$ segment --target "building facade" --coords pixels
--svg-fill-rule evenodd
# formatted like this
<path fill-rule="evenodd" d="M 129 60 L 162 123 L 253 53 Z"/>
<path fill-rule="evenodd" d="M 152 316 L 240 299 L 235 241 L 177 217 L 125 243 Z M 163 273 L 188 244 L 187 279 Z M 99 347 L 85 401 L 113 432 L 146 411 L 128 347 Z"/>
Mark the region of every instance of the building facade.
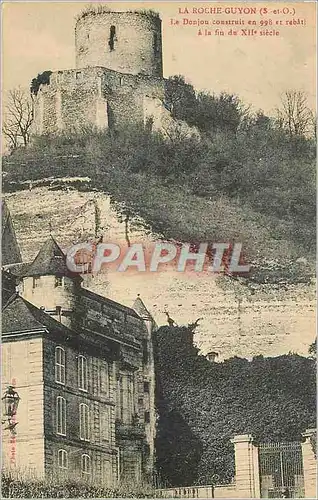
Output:
<path fill-rule="evenodd" d="M 51 236 L 30 265 L 7 266 L 4 271 L 6 291 L 2 317 L 2 374 L 3 392 L 11 385 L 21 398 L 16 415 L 15 435 L 8 427 L 3 430 L 3 466 L 34 475 L 53 475 L 90 480 L 109 486 L 124 482 L 152 481 L 154 463 L 155 414 L 154 399 L 154 373 L 151 335 L 156 326 L 139 296 L 132 309 L 82 288 L 82 279 L 67 270 L 65 255 Z"/>

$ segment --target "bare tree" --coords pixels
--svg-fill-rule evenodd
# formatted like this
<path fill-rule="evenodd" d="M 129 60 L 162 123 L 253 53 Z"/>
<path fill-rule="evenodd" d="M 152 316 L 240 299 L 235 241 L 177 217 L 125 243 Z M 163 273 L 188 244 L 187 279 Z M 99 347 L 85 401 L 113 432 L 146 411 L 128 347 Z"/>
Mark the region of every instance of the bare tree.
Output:
<path fill-rule="evenodd" d="M 33 119 L 33 102 L 31 97 L 27 91 L 19 87 L 8 92 L 4 107 L 4 116 L 2 126 L 2 131 L 8 142 L 11 150 L 15 149 L 20 145 L 26 146 L 30 139 L 30 129 Z"/>
<path fill-rule="evenodd" d="M 277 120 L 278 126 L 288 131 L 291 136 L 309 135 L 313 135 L 313 113 L 308 104 L 306 93 L 302 91 L 292 90 L 287 90 L 281 97 L 281 108 L 276 109 L 277 115 Z"/>

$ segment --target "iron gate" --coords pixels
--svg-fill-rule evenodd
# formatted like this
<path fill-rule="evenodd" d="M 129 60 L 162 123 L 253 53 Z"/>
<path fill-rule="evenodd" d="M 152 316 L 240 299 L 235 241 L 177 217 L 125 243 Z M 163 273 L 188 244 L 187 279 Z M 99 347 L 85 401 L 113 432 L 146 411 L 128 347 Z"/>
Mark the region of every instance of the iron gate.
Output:
<path fill-rule="evenodd" d="M 260 478 L 261 498 L 304 498 L 304 480 L 301 443 L 294 442 L 288 443 L 264 443 L 259 445 L 259 460 Z"/>

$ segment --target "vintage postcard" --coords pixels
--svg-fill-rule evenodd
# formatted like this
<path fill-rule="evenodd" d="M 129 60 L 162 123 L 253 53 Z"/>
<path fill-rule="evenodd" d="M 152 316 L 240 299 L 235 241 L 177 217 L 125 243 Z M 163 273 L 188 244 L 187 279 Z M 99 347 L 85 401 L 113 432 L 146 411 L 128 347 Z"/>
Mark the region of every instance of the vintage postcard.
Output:
<path fill-rule="evenodd" d="M 316 2 L 216 1 L 204 2 L 62 2 L 2 1 L 2 431 L 2 494 L 9 498 L 316 498 L 316 292 L 315 269 L 316 214 Z"/>

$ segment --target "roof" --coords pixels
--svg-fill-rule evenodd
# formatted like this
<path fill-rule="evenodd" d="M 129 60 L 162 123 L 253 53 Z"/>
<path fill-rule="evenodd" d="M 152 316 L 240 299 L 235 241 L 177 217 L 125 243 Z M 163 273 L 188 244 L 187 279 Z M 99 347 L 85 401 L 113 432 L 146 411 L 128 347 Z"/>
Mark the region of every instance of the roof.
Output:
<path fill-rule="evenodd" d="M 81 339 L 81 343 L 85 342 L 90 344 L 98 339 L 106 339 L 117 344 L 125 344 L 140 350 L 140 345 L 119 336 L 110 336 L 104 332 L 100 332 L 86 328 L 74 331 L 50 316 L 49 314 L 33 305 L 15 293 L 7 302 L 2 311 L 2 337 L 3 341 L 6 339 L 23 338 L 24 335 L 36 335 L 43 334 L 47 332 L 62 333 L 66 338 Z"/>
<path fill-rule="evenodd" d="M 2 308 L 5 306 L 11 297 L 16 295 L 16 278 L 12 274 L 2 270 L 2 278 L 1 282 L 2 286 Z"/>
<path fill-rule="evenodd" d="M 134 309 L 127 306 L 121 304 L 103 296 L 97 294 L 87 289 L 81 288 L 79 292 L 79 293 L 85 297 L 89 298 L 103 304 L 103 303 L 123 312 L 124 313 L 129 314 L 138 318 L 141 319 L 140 317 Z"/>
<path fill-rule="evenodd" d="M 1 244 L 2 248 L 2 265 L 11 264 L 19 262 L 22 262 L 22 259 L 16 236 L 13 224 L 10 213 L 5 200 L 2 200 L 1 214 L 2 220 L 2 240 Z"/>
<path fill-rule="evenodd" d="M 78 274 L 71 272 L 66 265 L 66 257 L 65 255 L 52 236 L 51 235 L 44 244 L 33 261 L 23 273 L 22 276 L 26 277 L 29 276 L 41 276 L 48 275 L 76 277 L 81 278 Z"/>
<path fill-rule="evenodd" d="M 139 295 L 138 295 L 136 299 L 133 304 L 133 308 L 138 314 L 142 319 L 154 322 L 154 320 L 152 316 L 146 307 Z"/>
<path fill-rule="evenodd" d="M 27 263 L 19 262 L 17 263 L 5 265 L 3 267 L 4 271 L 5 271 L 13 276 L 17 277 L 24 276 L 29 267 L 31 263 L 32 262 L 25 262 Z"/>
<path fill-rule="evenodd" d="M 2 316 L 2 334 L 10 334 L 43 330 L 48 329 L 62 329 L 68 332 L 70 331 L 67 327 L 56 320 L 40 309 L 30 303 L 17 294 L 7 302 L 7 303 L 3 309 Z"/>

